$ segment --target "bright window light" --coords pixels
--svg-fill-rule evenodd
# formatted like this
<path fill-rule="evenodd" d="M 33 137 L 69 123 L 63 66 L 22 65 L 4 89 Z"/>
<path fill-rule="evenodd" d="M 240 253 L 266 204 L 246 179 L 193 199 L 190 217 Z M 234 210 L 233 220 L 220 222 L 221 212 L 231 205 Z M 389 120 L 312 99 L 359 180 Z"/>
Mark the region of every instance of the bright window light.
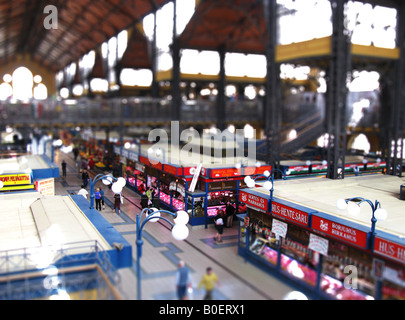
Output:
<path fill-rule="evenodd" d="M 244 128 L 245 138 L 250 139 L 256 138 L 255 137 L 255 130 L 251 125 L 247 124 L 246 124 Z"/>
<path fill-rule="evenodd" d="M 44 84 L 40 83 L 34 88 L 34 98 L 38 100 L 45 100 L 48 96 L 47 88 Z"/>
<path fill-rule="evenodd" d="M 150 86 L 152 83 L 153 79 L 153 75 L 151 71 L 152 70 L 144 69 L 137 70 L 131 69 L 126 68 L 121 71 L 121 73 L 120 77 L 122 85 L 133 86 Z"/>
<path fill-rule="evenodd" d="M 69 96 L 69 90 L 66 88 L 61 88 L 60 91 L 60 95 L 63 99 L 67 99 Z"/>
<path fill-rule="evenodd" d="M 370 144 L 367 138 L 364 134 L 361 134 L 355 138 L 352 145 L 352 149 L 359 150 L 363 150 L 365 154 L 367 154 L 369 153 L 371 148 L 370 145 Z"/>
<path fill-rule="evenodd" d="M 108 90 L 108 81 L 104 79 L 98 78 L 96 78 L 91 80 L 90 85 L 93 91 L 98 92 L 107 92 Z"/>
<path fill-rule="evenodd" d="M 0 100 L 6 100 L 12 96 L 13 92 L 13 90 L 10 84 L 8 83 L 2 83 L 0 86 Z"/>
<path fill-rule="evenodd" d="M 118 40 L 118 59 L 121 59 L 125 52 L 127 48 L 128 40 L 128 32 L 125 30 L 124 30 L 119 33 L 117 38 Z"/>
<path fill-rule="evenodd" d="M 13 82 L 12 81 L 12 76 L 9 74 L 5 74 L 3 77 L 3 81 L 9 83 Z"/>
<path fill-rule="evenodd" d="M 34 82 L 38 84 L 42 82 L 42 77 L 40 75 L 36 75 L 35 77 L 34 75 Z"/>
<path fill-rule="evenodd" d="M 82 85 L 78 84 L 76 84 L 75 86 L 74 84 L 72 91 L 73 95 L 77 96 L 81 96 L 84 92 L 84 89 Z"/>

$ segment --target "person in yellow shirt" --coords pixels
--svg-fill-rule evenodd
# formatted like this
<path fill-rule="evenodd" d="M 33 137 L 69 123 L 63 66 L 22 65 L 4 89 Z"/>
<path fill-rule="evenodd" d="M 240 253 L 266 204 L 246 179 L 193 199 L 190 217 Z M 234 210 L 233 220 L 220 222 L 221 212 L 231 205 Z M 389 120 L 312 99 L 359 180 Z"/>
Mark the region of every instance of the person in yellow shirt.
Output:
<path fill-rule="evenodd" d="M 217 276 L 214 272 L 213 272 L 211 267 L 207 267 L 206 272 L 203 276 L 198 286 L 198 290 L 199 289 L 203 286 L 204 286 L 206 292 L 204 298 L 204 300 L 212 300 L 212 293 L 214 289 L 216 284 L 221 287 L 221 285 Z"/>

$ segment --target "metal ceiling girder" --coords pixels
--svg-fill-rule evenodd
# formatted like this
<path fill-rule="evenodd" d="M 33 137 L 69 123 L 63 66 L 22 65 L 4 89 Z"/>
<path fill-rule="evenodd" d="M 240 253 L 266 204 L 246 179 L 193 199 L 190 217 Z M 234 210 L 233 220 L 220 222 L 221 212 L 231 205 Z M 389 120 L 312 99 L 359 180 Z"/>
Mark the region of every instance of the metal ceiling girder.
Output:
<path fill-rule="evenodd" d="M 90 26 L 90 32 L 92 33 L 97 32 L 103 34 L 104 38 L 108 38 L 107 34 L 98 28 L 96 28 L 101 18 L 107 22 L 106 16 L 99 16 L 95 14 L 93 10 L 90 10 L 91 4 L 92 6 L 94 0 L 93 1 L 89 1 L 83 9 L 95 17 L 97 21 Z M 63 39 L 65 34 L 70 30 L 76 28 L 77 22 L 81 19 L 81 15 L 77 15 L 74 19 L 69 25 L 66 30 L 58 39 L 51 48 L 51 53 L 55 47 L 59 46 L 59 44 Z M 56 58 L 52 60 L 52 64 L 54 64 L 62 59 L 62 56 L 69 56 L 68 60 L 71 62 L 74 60 L 70 57 L 69 53 L 76 48 L 80 41 L 77 41 L 75 45 L 70 47 L 68 52 L 64 51 L 56 57 Z M 79 33 L 81 37 L 88 37 L 88 39 L 94 41 L 94 37 L 87 36 Z M 107 17 L 111 15 L 115 10 L 110 10 Z M 112 27 L 114 30 L 116 28 Z M 47 53 L 50 55 L 50 52 Z"/>
<path fill-rule="evenodd" d="M 393 89 L 392 109 L 388 133 L 388 139 L 386 139 L 387 161 L 387 173 L 398 176 L 402 176 L 403 157 L 404 147 L 403 143 L 404 137 L 405 104 L 404 83 L 405 61 L 405 1 L 399 1 L 397 9 L 397 15 L 398 19 L 397 26 L 397 45 L 400 49 L 400 58 L 394 62 L 393 75 L 394 80 L 392 91 Z"/>
<path fill-rule="evenodd" d="M 280 151 L 281 115 L 281 95 L 280 66 L 276 61 L 277 33 L 277 0 L 263 0 L 263 11 L 267 33 L 267 38 L 265 44 L 265 52 L 267 64 L 266 87 L 266 92 L 264 108 L 264 129 L 266 138 L 267 162 L 275 168 L 280 168 Z"/>
<path fill-rule="evenodd" d="M 332 43 L 330 63 L 327 73 L 328 82 L 327 89 L 326 118 L 326 131 L 328 134 L 327 159 L 328 165 L 327 178 L 332 179 L 344 179 L 344 174 L 346 150 L 346 119 L 347 83 L 349 75 L 351 75 L 351 42 L 344 25 L 345 11 L 345 5 L 348 0 L 330 0 L 332 11 L 332 25 L 333 29 L 332 36 Z"/>

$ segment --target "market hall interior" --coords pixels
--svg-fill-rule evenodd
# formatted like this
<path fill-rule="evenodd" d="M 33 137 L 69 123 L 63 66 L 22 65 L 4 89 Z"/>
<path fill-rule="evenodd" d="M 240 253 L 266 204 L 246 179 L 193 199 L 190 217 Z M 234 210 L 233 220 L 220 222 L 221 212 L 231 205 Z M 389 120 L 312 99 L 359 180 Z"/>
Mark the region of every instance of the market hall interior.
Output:
<path fill-rule="evenodd" d="M 58 249 L 54 257 L 64 257 L 54 264 L 67 272 L 71 297 L 108 297 L 136 299 L 135 289 L 142 278 L 143 299 L 173 299 L 173 283 L 179 259 L 187 262 L 195 285 L 208 265 L 213 266 L 223 285 L 214 292 L 215 299 L 283 299 L 289 291 L 300 290 L 317 299 L 404 299 L 404 236 L 400 213 L 403 197 L 403 98 L 405 4 L 401 1 L 365 1 L 325 0 L 313 2 L 293 1 L 135 0 L 131 4 L 92 0 L 85 2 L 67 1 L 61 6 L 25 1 L 3 3 L 0 15 L 7 22 L 0 26 L 4 48 L 0 53 L 1 198 L 19 213 L 10 218 L 3 212 L 2 256 L 8 269 L 18 260 L 19 250 L 30 250 L 27 268 L 35 263 L 31 250 L 55 239 L 75 244 L 68 252 Z M 180 242 L 170 239 L 170 225 L 162 219 L 145 227 L 141 271 L 137 266 L 137 221 L 141 208 L 142 184 L 155 189 L 155 207 L 162 209 L 162 218 L 170 219 L 165 212 L 187 211 L 189 237 Z M 87 185 L 88 199 L 78 197 L 85 167 L 106 193 L 106 208 L 98 211 L 92 207 L 94 184 Z M 4 297 L 35 297 L 55 294 L 53 285 L 22 292 L 8 290 L 16 282 L 7 268 L 2 274 Z M 102 182 L 101 175 L 125 178 L 124 198 L 119 215 L 113 212 L 113 191 Z M 214 217 L 230 201 L 235 211 L 231 228 L 225 228 L 221 243 L 216 241 Z M 360 287 L 357 291 L 344 285 L 346 266 L 355 266 Z M 194 157 L 175 157 L 176 148 L 194 151 Z M 94 282 L 82 281 L 89 272 L 96 276 Z M 62 159 L 67 162 L 67 177 L 61 171 Z M 356 210 L 356 216 L 346 215 L 345 207 Z M 79 249 L 78 242 L 95 242 Z M 83 264 L 84 258 L 95 263 L 90 267 Z M 194 299 L 203 294 L 193 288 Z M 36 271 L 24 275 L 31 280 Z M 316 24 L 307 20 L 317 15 Z"/>

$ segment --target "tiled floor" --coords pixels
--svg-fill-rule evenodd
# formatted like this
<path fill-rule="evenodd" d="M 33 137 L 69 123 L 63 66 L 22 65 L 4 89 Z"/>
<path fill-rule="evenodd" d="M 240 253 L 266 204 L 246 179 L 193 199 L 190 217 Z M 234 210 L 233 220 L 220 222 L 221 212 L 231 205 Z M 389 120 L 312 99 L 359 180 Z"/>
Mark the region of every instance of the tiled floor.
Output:
<path fill-rule="evenodd" d="M 214 299 L 221 300 L 258 300 L 281 299 L 293 289 L 247 262 L 237 254 L 237 230 L 235 222 L 233 228 L 225 228 L 223 240 L 221 244 L 214 243 L 213 238 L 215 231 L 213 227 L 206 229 L 202 227 L 189 227 L 190 231 L 189 237 L 183 241 L 178 241 L 173 238 L 166 222 L 161 220 L 156 223 L 147 223 L 143 232 L 143 254 L 141 259 L 142 299 L 153 300 L 175 300 L 175 277 L 178 260 L 184 260 L 191 272 L 191 276 L 193 283 L 193 290 L 192 299 L 202 299 L 204 292 L 196 288 L 207 266 L 211 266 L 218 275 L 221 285 L 214 290 Z M 141 211 L 139 206 L 140 196 L 127 188 L 123 191 L 126 198 L 122 206 L 120 215 L 112 212 L 112 192 L 99 181 L 105 192 L 107 199 L 105 209 L 100 212 L 126 239 L 133 247 L 133 268 L 119 269 L 119 274 L 121 278 L 120 292 L 125 299 L 137 299 L 136 258 L 136 231 L 135 216 Z M 81 177 L 71 154 L 64 154 L 56 152 L 54 162 L 59 166 L 63 158 L 67 163 L 67 178 L 57 178 L 55 185 L 55 194 L 78 193 L 81 183 Z"/>

